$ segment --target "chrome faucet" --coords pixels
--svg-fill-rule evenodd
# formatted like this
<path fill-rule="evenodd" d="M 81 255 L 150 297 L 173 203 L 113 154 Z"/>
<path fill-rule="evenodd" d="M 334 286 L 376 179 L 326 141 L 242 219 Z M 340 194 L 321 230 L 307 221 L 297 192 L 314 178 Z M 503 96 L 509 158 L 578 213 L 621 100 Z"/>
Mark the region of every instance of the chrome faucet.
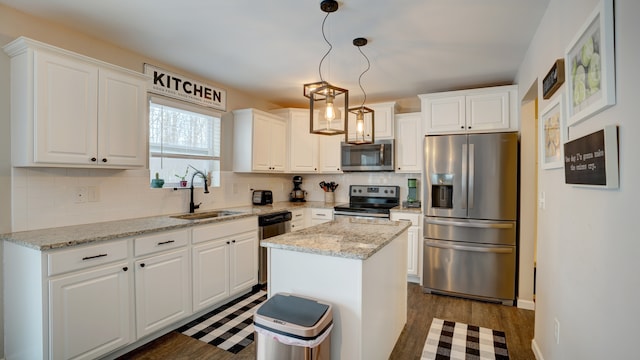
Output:
<path fill-rule="evenodd" d="M 190 196 L 189 213 L 194 213 L 196 209 L 198 209 L 202 203 L 197 204 L 194 204 L 194 187 L 193 183 L 195 176 L 199 174 L 203 179 L 204 181 L 204 193 L 208 195 L 209 192 L 207 184 L 207 179 L 206 175 L 202 172 L 198 170 L 196 170 L 192 177 L 191 181 L 190 192 Z"/>

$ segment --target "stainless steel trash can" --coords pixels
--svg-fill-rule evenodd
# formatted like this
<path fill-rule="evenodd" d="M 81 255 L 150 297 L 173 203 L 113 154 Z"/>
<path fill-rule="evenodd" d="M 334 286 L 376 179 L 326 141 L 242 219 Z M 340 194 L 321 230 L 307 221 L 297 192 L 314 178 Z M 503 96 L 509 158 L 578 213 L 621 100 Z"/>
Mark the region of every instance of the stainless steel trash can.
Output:
<path fill-rule="evenodd" d="M 271 297 L 257 308 L 253 319 L 256 332 L 256 356 L 258 360 L 330 360 L 331 344 L 330 335 L 333 324 L 331 304 L 307 297 L 285 293 L 278 293 Z"/>

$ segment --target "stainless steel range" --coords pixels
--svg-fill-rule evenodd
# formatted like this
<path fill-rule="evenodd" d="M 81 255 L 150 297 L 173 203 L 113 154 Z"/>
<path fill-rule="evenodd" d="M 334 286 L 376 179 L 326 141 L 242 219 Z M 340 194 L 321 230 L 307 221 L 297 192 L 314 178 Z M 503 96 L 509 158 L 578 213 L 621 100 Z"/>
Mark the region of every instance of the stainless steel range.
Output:
<path fill-rule="evenodd" d="M 335 217 L 344 216 L 351 216 L 377 218 L 384 218 L 388 219 L 390 216 L 390 209 L 399 205 L 399 186 L 381 186 L 359 185 L 351 185 L 349 191 L 350 195 L 348 204 L 339 204 L 334 207 L 334 213 Z"/>

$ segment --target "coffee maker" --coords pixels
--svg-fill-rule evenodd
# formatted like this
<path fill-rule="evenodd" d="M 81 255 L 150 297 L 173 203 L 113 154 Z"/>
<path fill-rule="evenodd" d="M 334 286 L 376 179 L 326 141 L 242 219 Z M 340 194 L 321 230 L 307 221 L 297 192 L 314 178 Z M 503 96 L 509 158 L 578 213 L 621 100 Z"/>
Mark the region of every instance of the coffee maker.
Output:
<path fill-rule="evenodd" d="M 307 201 L 305 199 L 306 191 L 302 190 L 300 186 L 302 183 L 302 176 L 294 176 L 293 179 L 294 189 L 291 191 L 290 196 L 290 201 L 293 202 L 303 202 Z"/>

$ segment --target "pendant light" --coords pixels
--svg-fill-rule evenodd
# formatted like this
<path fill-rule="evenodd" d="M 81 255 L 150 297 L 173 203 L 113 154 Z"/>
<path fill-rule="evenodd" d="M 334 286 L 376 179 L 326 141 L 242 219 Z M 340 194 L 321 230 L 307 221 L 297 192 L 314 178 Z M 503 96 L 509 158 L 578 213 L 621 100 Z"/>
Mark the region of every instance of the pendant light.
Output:
<path fill-rule="evenodd" d="M 361 82 L 362 77 L 370 68 L 370 62 L 367 56 L 363 53 L 361 48 L 367 44 L 368 42 L 366 38 L 357 38 L 353 40 L 353 45 L 357 47 L 359 51 L 366 60 L 367 64 L 367 68 L 361 73 L 358 79 L 358 83 L 363 93 L 363 99 L 362 104 L 358 107 L 350 108 L 348 113 L 355 115 L 356 120 L 355 122 L 356 126 L 355 137 L 349 138 L 350 134 L 346 134 L 346 142 L 350 144 L 360 145 L 363 144 L 371 144 L 375 142 L 374 134 L 375 130 L 374 111 L 371 109 L 364 106 L 366 101 L 366 93 Z"/>
<path fill-rule="evenodd" d="M 323 0 L 320 5 L 322 11 L 327 13 L 322 23 L 322 34 L 325 41 L 329 45 L 329 49 L 321 59 L 318 69 L 320 77 L 320 82 L 304 84 L 303 90 L 304 96 L 310 98 L 310 133 L 325 135 L 337 135 L 346 133 L 348 117 L 348 90 L 334 86 L 325 81 L 322 76 L 322 63 L 332 50 L 332 45 L 327 39 L 324 30 L 325 23 L 330 13 L 335 12 L 338 8 L 338 2 L 334 0 Z M 317 112 L 318 117 L 313 116 Z"/>

